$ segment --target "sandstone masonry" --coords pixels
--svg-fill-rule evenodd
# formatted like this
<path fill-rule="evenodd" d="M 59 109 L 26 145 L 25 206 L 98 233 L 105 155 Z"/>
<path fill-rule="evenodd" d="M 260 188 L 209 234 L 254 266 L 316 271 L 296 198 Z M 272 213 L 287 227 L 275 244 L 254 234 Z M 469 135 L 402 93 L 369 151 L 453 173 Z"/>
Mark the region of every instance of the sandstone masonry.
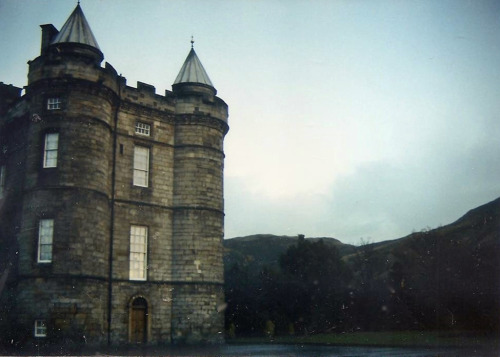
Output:
<path fill-rule="evenodd" d="M 228 107 L 219 97 L 192 48 L 171 90 L 160 96 L 153 86 L 138 81 L 137 88 L 130 87 L 109 63 L 101 66 L 103 57 L 79 4 L 59 32 L 53 25 L 42 25 L 42 44 L 40 56 L 29 62 L 28 84 L 22 97 L 21 89 L 0 83 L 0 308 L 0 341 L 11 344 L 42 343 L 86 343 L 93 344 L 222 342 L 224 305 L 222 246 L 224 219 L 223 188 L 223 139 L 228 130 Z"/>

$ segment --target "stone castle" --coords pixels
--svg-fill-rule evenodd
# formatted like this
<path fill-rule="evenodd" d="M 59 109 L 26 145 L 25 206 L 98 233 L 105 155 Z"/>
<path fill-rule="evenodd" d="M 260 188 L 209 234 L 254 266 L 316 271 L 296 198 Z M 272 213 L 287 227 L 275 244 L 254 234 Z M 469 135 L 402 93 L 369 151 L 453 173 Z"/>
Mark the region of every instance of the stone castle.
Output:
<path fill-rule="evenodd" d="M 9 344 L 74 342 L 94 344 L 222 342 L 224 333 L 223 250 L 222 244 L 224 218 L 223 195 L 223 139 L 228 130 L 228 106 L 216 94 L 215 88 L 192 47 L 170 91 L 157 95 L 153 86 L 138 81 L 137 88 L 130 87 L 110 64 L 101 65 L 104 58 L 79 3 L 59 32 L 52 24 L 42 25 L 41 55 L 29 62 L 28 83 L 22 96 L 22 88 L 0 83 L 0 312 L 0 340 Z"/>

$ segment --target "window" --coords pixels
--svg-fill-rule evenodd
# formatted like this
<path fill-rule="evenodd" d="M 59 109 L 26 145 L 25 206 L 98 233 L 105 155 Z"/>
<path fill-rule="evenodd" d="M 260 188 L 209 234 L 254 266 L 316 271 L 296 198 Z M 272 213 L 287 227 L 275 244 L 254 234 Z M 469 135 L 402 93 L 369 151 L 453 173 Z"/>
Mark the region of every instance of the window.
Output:
<path fill-rule="evenodd" d="M 130 280 L 146 280 L 147 254 L 147 226 L 142 226 L 132 225 L 130 231 L 130 243 L 129 276 Z"/>
<path fill-rule="evenodd" d="M 50 110 L 54 110 L 61 109 L 61 99 L 56 97 L 57 98 L 48 98 L 47 103 L 47 109 Z"/>
<path fill-rule="evenodd" d="M 136 121 L 135 128 L 135 133 L 147 136 L 150 136 L 150 125 L 145 123 L 137 122 Z"/>
<path fill-rule="evenodd" d="M 1 166 L 0 167 L 0 198 L 3 198 L 5 190 L 5 181 L 6 171 L 6 167 L 7 166 L 3 165 Z"/>
<path fill-rule="evenodd" d="M 54 221 L 53 219 L 43 219 L 39 221 L 38 244 L 38 263 L 47 263 L 52 262 L 53 231 Z"/>
<path fill-rule="evenodd" d="M 43 168 L 50 168 L 57 167 L 58 149 L 58 145 L 59 133 L 49 133 L 45 135 L 44 157 L 43 162 Z"/>
<path fill-rule="evenodd" d="M 46 337 L 47 335 L 47 330 L 46 321 L 44 320 L 35 320 L 34 333 L 35 337 Z"/>
<path fill-rule="evenodd" d="M 133 185 L 137 186 L 148 187 L 149 165 L 149 148 L 138 146 L 134 147 L 134 161 L 133 165 L 134 169 L 133 178 Z"/>

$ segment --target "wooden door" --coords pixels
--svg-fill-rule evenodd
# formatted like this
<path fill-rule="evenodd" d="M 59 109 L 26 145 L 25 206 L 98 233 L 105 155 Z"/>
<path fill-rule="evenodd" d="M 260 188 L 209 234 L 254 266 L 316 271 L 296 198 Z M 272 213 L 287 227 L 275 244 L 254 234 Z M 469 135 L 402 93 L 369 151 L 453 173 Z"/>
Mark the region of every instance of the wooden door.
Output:
<path fill-rule="evenodd" d="M 139 344 L 147 342 L 147 305 L 146 301 L 142 298 L 137 298 L 132 302 L 131 313 L 131 322 L 130 326 L 131 330 L 131 342 Z"/>

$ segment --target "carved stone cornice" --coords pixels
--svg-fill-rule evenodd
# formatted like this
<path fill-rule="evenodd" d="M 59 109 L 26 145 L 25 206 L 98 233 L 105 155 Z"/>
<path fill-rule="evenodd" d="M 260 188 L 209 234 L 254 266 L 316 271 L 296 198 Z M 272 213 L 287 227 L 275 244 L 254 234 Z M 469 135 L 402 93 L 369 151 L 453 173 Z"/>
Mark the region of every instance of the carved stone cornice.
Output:
<path fill-rule="evenodd" d="M 175 116 L 175 123 L 182 125 L 199 125 L 209 127 L 215 129 L 219 131 L 225 135 L 228 132 L 229 128 L 228 124 L 222 120 L 211 116 L 206 115 L 188 114 L 179 114 Z"/>
<path fill-rule="evenodd" d="M 202 145 L 190 144 L 181 144 L 179 145 L 174 145 L 174 148 L 177 149 L 193 149 L 206 150 L 214 152 L 221 155 L 221 158 L 224 159 L 225 157 L 223 150 L 212 147 Z"/>
<path fill-rule="evenodd" d="M 117 102 L 118 96 L 112 89 L 104 85 L 99 81 L 96 82 L 83 79 L 65 76 L 63 77 L 41 79 L 29 85 L 26 90 L 26 93 L 28 97 L 32 95 L 34 91 L 47 91 L 54 92 L 59 91 L 66 93 L 77 91 L 92 95 L 101 97 L 113 104 Z"/>
<path fill-rule="evenodd" d="M 145 106 L 140 104 L 134 103 L 124 100 L 122 100 L 120 104 L 120 111 L 124 111 L 129 113 L 133 115 L 144 116 L 149 116 L 160 117 L 164 121 L 173 125 L 174 121 L 174 115 L 173 113 Z"/>

